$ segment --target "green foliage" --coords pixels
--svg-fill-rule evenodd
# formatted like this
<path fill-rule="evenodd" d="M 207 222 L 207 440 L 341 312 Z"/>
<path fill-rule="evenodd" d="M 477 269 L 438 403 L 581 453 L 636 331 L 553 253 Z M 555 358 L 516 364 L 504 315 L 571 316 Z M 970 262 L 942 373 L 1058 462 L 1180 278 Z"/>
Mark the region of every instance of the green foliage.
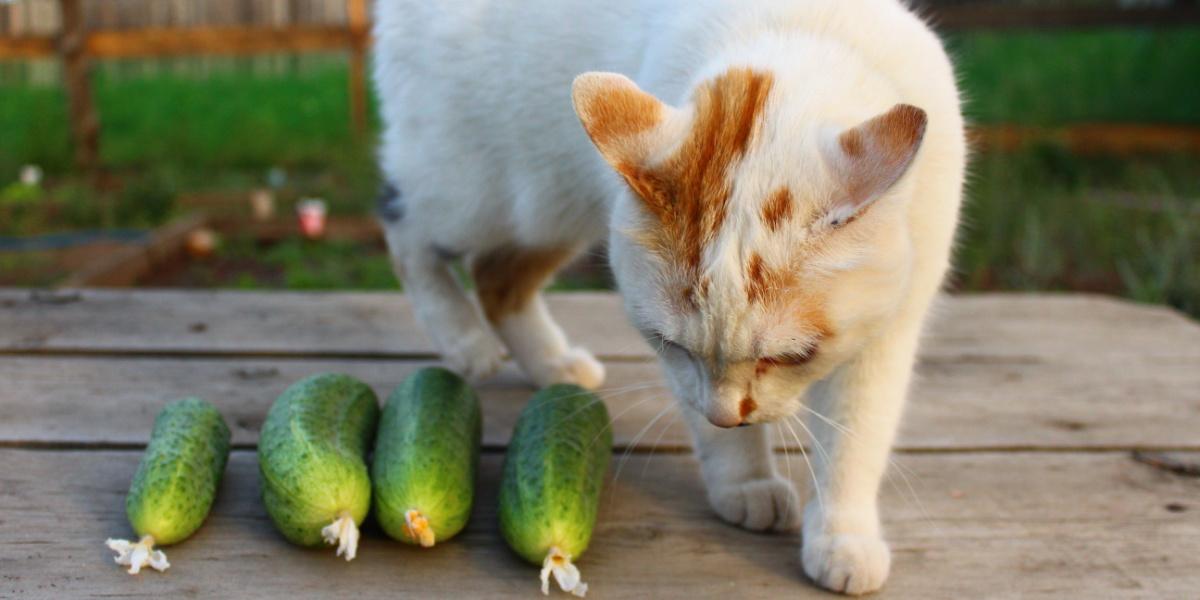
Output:
<path fill-rule="evenodd" d="M 957 258 L 959 290 L 1080 290 L 1122 294 L 1144 302 L 1166 303 L 1200 316 L 1200 181 L 1195 176 L 1193 157 L 1074 159 L 1050 147 L 1017 154 L 979 156 L 969 188 Z M 1114 189 L 1125 193 L 1114 198 Z"/>
<path fill-rule="evenodd" d="M 365 289 L 395 289 L 397 284 L 387 257 L 374 253 L 365 252 L 362 245 L 343 241 L 313 242 L 296 239 L 289 239 L 271 248 L 262 255 L 263 262 L 283 269 L 285 286 L 289 289 L 312 290 L 352 288 Z"/>
<path fill-rule="evenodd" d="M 226 66 L 200 74 L 187 60 L 159 62 L 164 67 L 147 76 L 140 61 L 106 62 L 97 71 L 95 93 L 103 124 L 103 159 L 116 183 L 99 192 L 84 178 L 72 173 L 65 98 L 59 88 L 0 84 L 0 236 L 74 228 L 155 226 L 174 215 L 171 199 L 178 192 L 241 190 L 262 185 L 268 167 L 286 168 L 290 181 L 279 197 L 323 196 L 335 215 L 363 214 L 371 208 L 378 182 L 371 140 L 356 139 L 349 131 L 345 59 L 331 55 L 292 60 L 299 68 L 259 69 L 258 61 L 230 60 Z M 1120 294 L 1146 302 L 1164 302 L 1200 315 L 1200 186 L 1193 157 L 1079 158 L 1051 145 L 1016 153 L 976 157 L 957 257 L 959 290 L 1085 290 Z M 1200 28 L 958 33 L 948 40 L 963 79 L 968 113 L 976 122 L 1051 125 L 1087 121 L 1200 124 Z M 214 262 L 189 265 L 189 284 L 257 287 L 393 289 L 396 285 L 385 251 L 373 244 L 288 240 L 267 248 L 234 237 Z M 43 193 L 7 185 L 25 163 L 40 164 L 52 177 Z M 1161 201 L 1162 208 L 1137 208 L 1108 202 L 1108 191 L 1126 192 L 1135 204 L 1148 196 Z M 559 281 L 558 289 L 595 288 L 609 283 L 604 279 Z"/>
<path fill-rule="evenodd" d="M 976 32 L 952 35 L 947 41 L 962 79 L 968 115 L 977 122 L 1047 125 L 1086 121 L 1200 124 L 1200 77 L 1196 76 L 1200 58 L 1200 28 L 1186 27 L 1175 29 L 1143 29 L 1017 32 Z"/>

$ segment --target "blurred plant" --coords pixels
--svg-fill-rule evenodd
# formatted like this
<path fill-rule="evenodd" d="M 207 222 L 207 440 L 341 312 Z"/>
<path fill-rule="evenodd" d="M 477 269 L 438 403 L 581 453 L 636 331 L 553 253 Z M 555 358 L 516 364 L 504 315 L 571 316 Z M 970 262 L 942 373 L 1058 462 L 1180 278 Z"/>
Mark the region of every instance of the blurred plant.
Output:
<path fill-rule="evenodd" d="M 1200 315 L 1200 242 L 1198 234 L 1200 229 L 1193 220 L 1194 216 L 1175 211 L 1168 216 L 1166 227 L 1153 231 L 1145 225 L 1139 226 L 1134 235 L 1138 251 L 1135 255 L 1120 260 L 1117 266 L 1122 282 L 1131 298 L 1143 302 L 1173 305 L 1192 314 Z"/>
<path fill-rule="evenodd" d="M 169 171 L 154 171 L 148 175 L 133 180 L 121 193 L 114 208 L 114 217 L 116 222 L 125 226 L 153 226 L 164 222 L 171 216 L 178 188 L 175 176 Z"/>

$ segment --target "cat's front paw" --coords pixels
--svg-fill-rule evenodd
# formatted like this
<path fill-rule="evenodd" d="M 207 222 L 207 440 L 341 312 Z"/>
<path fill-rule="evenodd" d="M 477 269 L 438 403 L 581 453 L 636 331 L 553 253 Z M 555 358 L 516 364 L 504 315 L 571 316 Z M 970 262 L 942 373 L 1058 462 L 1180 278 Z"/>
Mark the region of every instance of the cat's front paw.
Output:
<path fill-rule="evenodd" d="M 541 387 L 559 383 L 567 383 L 574 384 L 589 390 L 595 390 L 603 384 L 605 377 L 605 367 L 589 351 L 583 348 L 577 347 L 558 357 L 532 369 L 529 374 L 536 384 Z"/>
<path fill-rule="evenodd" d="M 879 535 L 855 534 L 818 534 L 810 536 L 806 534 L 803 539 L 802 562 L 805 573 L 818 585 L 832 591 L 857 596 L 877 591 L 884 585 L 890 570 L 890 551 L 885 541 Z"/>
<path fill-rule="evenodd" d="M 720 517 L 730 523 L 754 531 L 793 531 L 799 526 L 801 518 L 799 498 L 793 484 L 779 476 L 741 482 L 709 486 L 709 502 Z"/>
<path fill-rule="evenodd" d="M 464 335 L 444 349 L 442 357 L 448 367 L 470 381 L 475 382 L 493 375 L 503 363 L 505 352 L 503 345 L 492 335 L 487 332 L 479 331 Z"/>

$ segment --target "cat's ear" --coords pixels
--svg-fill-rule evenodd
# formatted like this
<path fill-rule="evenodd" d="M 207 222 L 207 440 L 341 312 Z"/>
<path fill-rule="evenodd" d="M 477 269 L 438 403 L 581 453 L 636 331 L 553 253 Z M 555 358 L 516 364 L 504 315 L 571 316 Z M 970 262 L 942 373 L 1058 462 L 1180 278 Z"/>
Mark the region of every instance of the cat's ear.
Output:
<path fill-rule="evenodd" d="M 626 76 L 613 73 L 589 72 L 576 78 L 573 85 L 573 99 L 576 112 L 585 130 L 605 160 L 619 171 L 635 165 L 644 165 L 663 143 L 664 126 L 677 111 L 644 91 Z"/>
<path fill-rule="evenodd" d="M 909 169 L 919 150 L 927 127 L 927 116 L 924 110 L 907 104 L 899 104 L 883 114 L 832 136 L 823 145 L 822 150 L 824 157 L 841 187 L 827 217 L 827 222 L 835 226 L 843 224 L 854 218 L 895 185 Z"/>

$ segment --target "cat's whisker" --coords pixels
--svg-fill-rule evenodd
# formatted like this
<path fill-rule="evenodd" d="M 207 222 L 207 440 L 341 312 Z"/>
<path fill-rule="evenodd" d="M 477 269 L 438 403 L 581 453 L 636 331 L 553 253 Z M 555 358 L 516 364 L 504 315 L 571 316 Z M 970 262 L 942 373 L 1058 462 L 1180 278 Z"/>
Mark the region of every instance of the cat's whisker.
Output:
<path fill-rule="evenodd" d="M 903 489 L 896 483 L 891 470 L 885 471 L 885 476 L 888 482 L 896 492 L 902 496 L 908 496 L 921 512 L 927 523 L 938 529 L 937 524 L 933 520 L 911 480 L 909 474 L 919 479 L 919 475 L 909 469 L 900 463 L 889 452 L 888 461 L 889 465 L 895 467 L 896 472 L 902 478 L 907 489 Z M 810 414 L 846 435 L 856 439 L 858 435 L 852 430 L 816 410 L 802 404 L 801 407 Z M 798 422 L 802 422 L 796 415 Z"/>
<path fill-rule="evenodd" d="M 645 461 L 639 478 L 644 480 L 648 467 L 651 462 L 649 459 L 652 458 L 654 453 L 661 442 L 666 432 L 676 425 L 679 421 L 680 414 L 677 412 L 673 414 L 673 418 L 664 425 L 654 443 L 651 447 Z"/>
<path fill-rule="evenodd" d="M 823 512 L 825 505 L 824 503 L 820 483 L 815 470 L 801 441 L 795 430 L 791 426 L 789 420 L 785 420 L 780 422 L 786 425 L 791 434 L 796 441 L 810 473 L 813 484 L 813 490 L 819 506 Z"/>
<path fill-rule="evenodd" d="M 672 406 L 668 403 L 652 420 L 648 422 L 628 444 L 619 461 L 612 480 L 612 485 L 610 488 L 610 502 L 612 492 L 615 488 L 626 461 L 641 439 L 658 420 L 665 416 Z"/>
<path fill-rule="evenodd" d="M 819 439 L 797 414 L 788 418 L 796 421 L 795 422 L 801 426 L 812 441 L 815 449 L 819 452 L 828 465 L 832 463 L 832 458 Z"/>
<path fill-rule="evenodd" d="M 794 478 L 787 441 L 786 438 L 783 442 L 782 446 L 785 456 L 785 463 L 787 470 L 787 476 L 788 482 L 794 484 Z M 779 437 L 783 437 L 781 422 L 776 424 L 776 431 Z M 801 505 L 801 511 L 803 508 Z"/>
<path fill-rule="evenodd" d="M 652 395 L 644 398 L 628 406 L 615 415 L 611 416 L 609 420 L 609 429 L 615 431 L 615 425 L 618 419 L 627 413 L 653 400 L 660 400 L 664 397 L 660 395 Z M 603 431 L 595 436 L 588 443 L 586 447 L 589 447 L 596 442 L 603 433 Z M 669 408 L 671 404 L 669 401 L 666 406 Z"/>

